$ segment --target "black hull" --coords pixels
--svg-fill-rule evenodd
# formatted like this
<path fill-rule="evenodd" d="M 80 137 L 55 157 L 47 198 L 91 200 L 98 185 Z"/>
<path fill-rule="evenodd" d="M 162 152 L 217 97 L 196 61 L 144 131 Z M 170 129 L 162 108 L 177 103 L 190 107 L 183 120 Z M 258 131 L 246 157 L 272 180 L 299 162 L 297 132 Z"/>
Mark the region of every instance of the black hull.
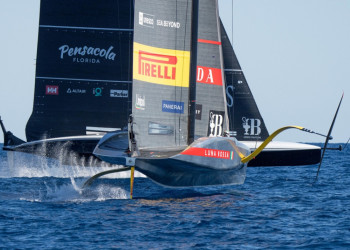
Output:
<path fill-rule="evenodd" d="M 7 151 L 26 153 L 49 158 L 58 160 L 64 165 L 72 165 L 87 166 L 91 166 L 91 164 L 98 166 L 102 164 L 107 164 L 92 154 L 93 151 L 101 137 L 88 137 L 81 136 L 77 137 L 53 138 L 52 139 L 42 140 L 24 143 L 16 146 L 4 146 L 2 150 Z"/>

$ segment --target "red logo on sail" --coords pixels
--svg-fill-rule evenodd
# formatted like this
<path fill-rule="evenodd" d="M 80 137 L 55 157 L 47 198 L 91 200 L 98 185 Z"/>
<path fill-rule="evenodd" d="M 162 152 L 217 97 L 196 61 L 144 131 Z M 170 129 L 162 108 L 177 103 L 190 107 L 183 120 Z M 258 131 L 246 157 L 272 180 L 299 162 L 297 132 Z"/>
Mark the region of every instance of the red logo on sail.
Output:
<path fill-rule="evenodd" d="M 197 66 L 197 82 L 201 83 L 217 85 L 221 86 L 222 84 L 222 73 L 221 69 L 215 68 L 206 67 L 202 66 Z"/>
<path fill-rule="evenodd" d="M 46 95 L 59 95 L 59 86 L 51 85 L 46 85 Z"/>
<path fill-rule="evenodd" d="M 150 77 L 162 79 L 166 79 L 175 80 L 176 74 L 176 68 L 175 66 L 177 62 L 177 56 L 173 56 L 151 53 L 143 51 L 139 51 L 139 63 L 138 74 Z"/>
<path fill-rule="evenodd" d="M 200 148 L 192 147 L 186 150 L 181 153 L 183 155 L 189 155 L 205 157 L 218 158 L 225 159 L 229 159 L 233 160 L 234 155 L 233 151 L 220 150 L 214 149 Z"/>

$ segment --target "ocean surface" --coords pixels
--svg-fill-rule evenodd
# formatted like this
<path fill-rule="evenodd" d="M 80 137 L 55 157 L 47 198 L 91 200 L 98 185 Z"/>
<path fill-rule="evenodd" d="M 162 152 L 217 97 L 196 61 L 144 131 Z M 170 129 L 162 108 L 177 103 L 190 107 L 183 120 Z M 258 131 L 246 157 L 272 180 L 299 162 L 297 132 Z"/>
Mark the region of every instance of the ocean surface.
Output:
<path fill-rule="evenodd" d="M 98 248 L 137 249 L 259 249 L 263 248 L 272 249 L 304 248 L 319 249 L 350 249 L 350 146 L 343 151 L 328 151 L 325 156 L 318 181 L 314 182 L 318 165 L 293 167 L 248 168 L 246 181 L 243 185 L 192 189 L 171 189 L 162 187 L 143 177 L 135 178 L 134 199 L 129 200 L 129 174 L 125 173 L 97 180 L 89 190 L 82 190 L 81 186 L 88 177 L 100 171 L 94 167 L 84 168 L 80 167 L 62 166 L 56 161 L 24 154 L 8 158 L 6 152 L 0 151 L 0 248 L 21 249 L 94 249 Z"/>

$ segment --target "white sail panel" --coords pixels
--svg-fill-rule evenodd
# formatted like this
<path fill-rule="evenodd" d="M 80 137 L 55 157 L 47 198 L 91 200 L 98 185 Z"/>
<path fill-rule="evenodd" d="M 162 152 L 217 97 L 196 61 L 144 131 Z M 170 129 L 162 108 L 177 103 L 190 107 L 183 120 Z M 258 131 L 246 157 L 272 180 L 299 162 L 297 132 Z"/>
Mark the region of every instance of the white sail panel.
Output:
<path fill-rule="evenodd" d="M 187 145 L 188 129 L 188 111 L 190 56 L 192 1 L 182 0 L 177 1 L 167 0 L 158 1 L 152 0 L 136 0 L 135 5 L 133 75 L 133 105 L 132 109 L 133 121 L 133 132 L 139 149 L 162 147 L 181 147 Z"/>

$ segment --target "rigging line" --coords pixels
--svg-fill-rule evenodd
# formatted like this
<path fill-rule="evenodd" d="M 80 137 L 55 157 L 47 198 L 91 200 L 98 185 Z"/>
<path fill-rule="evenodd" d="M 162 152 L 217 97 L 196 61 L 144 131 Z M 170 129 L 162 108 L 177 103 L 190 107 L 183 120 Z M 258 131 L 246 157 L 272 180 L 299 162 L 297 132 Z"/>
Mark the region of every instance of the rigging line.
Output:
<path fill-rule="evenodd" d="M 231 13 L 231 44 L 233 44 L 233 1 L 235 0 L 232 0 L 231 5 L 232 6 Z"/>
<path fill-rule="evenodd" d="M 130 82 L 133 82 L 133 74 L 132 70 L 133 56 L 133 35 L 131 35 L 131 37 L 129 33 L 129 40 L 128 41 L 129 45 L 128 60 L 129 58 L 128 65 L 128 79 L 132 81 Z M 129 117 L 132 113 L 132 104 L 133 94 L 132 87 L 133 89 L 133 84 L 128 84 L 128 95 L 129 95 L 127 103 L 127 109 L 126 116 L 127 126 L 129 123 Z M 130 27 L 133 27 L 132 18 L 133 12 L 134 8 L 133 3 L 130 2 L 130 16 L 129 23 Z M 131 100 L 129 99 L 130 97 L 131 99 Z"/>
<path fill-rule="evenodd" d="M 48 28 L 65 29 L 72 29 L 89 30 L 94 30 L 111 31 L 128 32 L 132 32 L 133 30 L 134 29 L 129 29 L 111 28 L 106 28 L 92 27 L 88 27 L 70 26 L 65 26 L 47 25 L 39 25 L 39 28 Z"/>
<path fill-rule="evenodd" d="M 119 0 L 117 3 L 118 14 L 116 19 L 117 23 L 117 26 L 121 26 L 120 19 L 119 20 L 120 13 L 119 15 L 120 11 Z M 119 51 L 123 51 L 121 49 L 121 44 L 122 40 L 120 34 L 118 37 L 119 42 L 118 40 L 118 43 Z M 119 74 L 122 75 L 123 67 L 125 65 L 121 64 L 121 67 L 119 69 Z"/>
<path fill-rule="evenodd" d="M 184 35 L 185 39 L 183 41 L 183 46 L 182 51 L 185 51 L 186 46 L 187 28 L 188 13 L 189 5 L 189 1 L 187 1 L 186 8 L 185 26 Z M 175 117 L 177 114 L 178 118 L 178 127 L 180 130 L 181 126 L 181 114 L 174 113 Z M 183 99 L 183 90 L 184 90 L 181 86 L 180 89 L 180 101 L 184 100 Z M 176 21 L 178 21 L 178 9 L 177 7 L 178 1 L 176 1 Z M 175 89 L 175 100 L 177 100 L 177 92 L 176 83 L 174 87 Z M 176 28 L 175 35 L 175 49 L 176 51 L 177 42 L 176 44 L 177 30 Z M 184 66 L 182 69 L 182 75 L 184 75 Z M 180 139 L 181 134 L 179 133 L 178 135 Z M 175 142 L 176 144 L 176 135 L 175 133 Z M 175 130 L 175 132 L 176 134 L 177 130 Z M 180 145 L 180 140 L 178 140 L 179 142 Z M 181 55 L 184 56 L 184 54 Z"/>
<path fill-rule="evenodd" d="M 177 145 L 177 141 L 178 131 L 177 129 L 174 129 L 175 137 L 174 135 L 175 145 Z M 176 41 L 177 33 L 177 29 L 175 29 L 175 40 L 174 38 L 175 44 L 175 50 L 176 52 L 177 45 Z M 178 1 L 176 1 L 176 23 L 178 20 L 178 9 L 177 7 Z M 181 124 L 180 120 L 181 122 L 180 116 L 182 115 L 178 115 L 177 124 L 178 122 L 178 128 L 180 128 Z M 175 101 L 177 101 L 177 91 L 176 84 L 174 85 L 175 91 Z M 182 98 L 182 90 L 181 88 L 180 95 L 180 101 Z M 173 114 L 175 117 L 175 119 L 177 115 L 175 112 L 174 114 Z M 188 0 L 187 3 L 188 5 Z M 176 121 L 176 119 L 174 120 Z M 186 29 L 186 26 L 185 27 Z"/>
<path fill-rule="evenodd" d="M 218 36 L 217 39 L 218 42 L 214 44 L 220 45 L 219 46 L 219 54 L 221 71 L 222 85 L 222 91 L 224 103 L 225 121 L 226 130 L 230 131 L 230 123 L 228 113 L 227 99 L 226 90 L 226 86 L 225 82 L 226 80 L 225 75 L 224 66 L 223 49 L 222 42 L 221 25 L 223 25 L 220 19 L 219 12 L 218 0 L 216 0 L 215 6 L 216 10 L 217 33 Z M 207 41 L 209 40 L 205 40 L 203 41 Z"/>
<path fill-rule="evenodd" d="M 36 79 L 50 80 L 54 80 L 71 81 L 85 81 L 90 82 L 88 81 L 95 82 L 104 82 L 121 83 L 132 83 L 132 81 L 126 81 L 120 80 L 122 81 L 114 80 L 96 79 L 87 79 L 69 78 L 51 77 L 45 77 L 37 76 Z"/>
<path fill-rule="evenodd" d="M 343 149 L 344 151 L 347 146 L 350 140 L 350 138 L 349 138 L 344 147 Z"/>

